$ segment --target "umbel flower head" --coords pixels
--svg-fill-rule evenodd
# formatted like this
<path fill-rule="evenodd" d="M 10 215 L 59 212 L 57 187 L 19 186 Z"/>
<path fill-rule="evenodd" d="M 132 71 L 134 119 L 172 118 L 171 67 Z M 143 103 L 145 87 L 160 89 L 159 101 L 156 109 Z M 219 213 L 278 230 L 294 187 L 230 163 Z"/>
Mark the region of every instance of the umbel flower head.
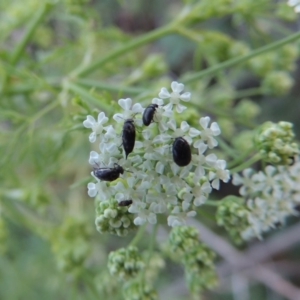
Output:
<path fill-rule="evenodd" d="M 294 158 L 299 152 L 298 145 L 294 140 L 295 136 L 293 132 L 293 124 L 288 122 L 282 121 L 278 123 L 267 122 L 263 124 L 257 132 L 255 139 L 255 143 L 261 154 L 264 160 L 273 164 L 286 165 L 291 164 Z"/>
<path fill-rule="evenodd" d="M 89 138 L 90 142 L 99 141 L 98 150 L 90 153 L 89 162 L 97 172 L 92 172 L 95 182 L 88 183 L 88 193 L 90 197 L 97 197 L 97 201 L 116 201 L 120 203 L 129 200 L 131 204 L 127 207 L 127 211 L 134 216 L 134 225 L 143 225 L 146 221 L 154 225 L 157 221 L 157 214 L 168 214 L 168 226 L 176 226 L 185 224 L 185 219 L 196 215 L 195 209 L 206 201 L 213 188 L 218 189 L 221 181 L 227 182 L 230 177 L 229 172 L 226 168 L 226 161 L 219 159 L 212 150 L 219 144 L 215 138 L 221 132 L 217 122 L 211 122 L 210 117 L 199 117 L 199 128 L 192 127 L 185 121 L 176 123 L 176 115 L 187 109 L 180 101 L 188 102 L 192 95 L 188 92 L 184 92 L 184 85 L 173 81 L 171 85 L 172 93 L 163 87 L 158 98 L 154 98 L 147 112 L 153 119 L 149 126 L 144 126 L 142 116 L 145 109 L 140 103 L 134 103 L 130 98 L 118 100 L 120 107 L 123 111 L 115 113 L 111 121 L 102 111 L 98 117 L 98 122 L 90 115 L 83 123 L 85 127 L 92 129 L 92 133 Z M 132 150 L 128 151 L 130 145 L 134 146 Z M 126 146 L 126 157 L 124 152 Z"/>
<path fill-rule="evenodd" d="M 234 173 L 233 180 L 234 185 L 241 185 L 240 189 L 240 193 L 247 201 L 247 212 L 243 210 L 247 217 L 248 227 L 242 226 L 240 234 L 244 240 L 248 240 L 254 237 L 262 238 L 262 234 L 279 225 L 284 223 L 287 217 L 291 215 L 298 215 L 296 208 L 300 203 L 300 162 L 297 158 L 292 166 L 267 166 L 264 171 L 255 172 L 252 168 L 244 170 L 242 176 Z M 247 223 L 243 222 L 244 225 Z"/>

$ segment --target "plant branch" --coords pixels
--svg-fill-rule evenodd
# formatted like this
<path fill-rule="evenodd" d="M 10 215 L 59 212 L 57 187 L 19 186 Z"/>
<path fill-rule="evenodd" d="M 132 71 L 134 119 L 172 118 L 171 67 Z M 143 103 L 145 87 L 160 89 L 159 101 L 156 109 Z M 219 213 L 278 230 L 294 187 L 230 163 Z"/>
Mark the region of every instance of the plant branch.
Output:
<path fill-rule="evenodd" d="M 231 59 L 204 70 L 196 73 L 192 75 L 187 76 L 180 81 L 184 83 L 189 83 L 197 80 L 205 76 L 206 76 L 218 73 L 219 71 L 236 65 L 245 62 L 254 57 L 262 54 L 276 49 L 294 41 L 295 41 L 300 38 L 300 32 L 291 35 L 273 43 L 267 45 L 254 50 L 248 54 Z"/>
<path fill-rule="evenodd" d="M 132 40 L 123 46 L 117 48 L 111 51 L 106 55 L 93 63 L 92 65 L 82 66 L 72 72 L 71 73 L 71 77 L 83 77 L 95 71 L 107 63 L 119 57 L 132 50 L 144 45 L 161 38 L 174 32 L 173 24 L 172 24 L 157 29 L 141 36 Z"/>

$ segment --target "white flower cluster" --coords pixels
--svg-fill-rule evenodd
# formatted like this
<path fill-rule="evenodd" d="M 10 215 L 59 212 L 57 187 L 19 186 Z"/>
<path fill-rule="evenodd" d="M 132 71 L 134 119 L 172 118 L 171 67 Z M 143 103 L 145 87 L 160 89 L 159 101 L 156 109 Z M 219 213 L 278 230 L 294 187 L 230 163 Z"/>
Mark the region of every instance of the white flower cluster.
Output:
<path fill-rule="evenodd" d="M 300 0 L 288 0 L 287 3 L 289 6 L 293 7 L 296 13 L 299 13 L 300 11 Z"/>
<path fill-rule="evenodd" d="M 216 122 L 210 123 L 210 117 L 200 118 L 199 122 L 201 129 L 192 128 L 185 120 L 177 128 L 174 109 L 180 114 L 187 108 L 179 102 L 190 100 L 191 94 L 187 92 L 183 93 L 184 85 L 173 81 L 171 85 L 172 93 L 168 92 L 167 88 L 162 88 L 159 97 L 152 100 L 152 104 L 156 104 L 153 122 L 148 127 L 144 126 L 141 117 L 145 109 L 140 103 L 133 104 L 130 98 L 117 101 L 124 112 L 113 115 L 116 124 L 104 126 L 109 120 L 102 111 L 99 115 L 97 122 L 90 114 L 83 123 L 86 128 L 91 128 L 92 132 L 89 139 L 92 143 L 99 139 L 99 152 L 94 151 L 90 153 L 89 163 L 96 168 L 112 168 L 118 164 L 125 170 L 117 180 L 111 182 L 101 181 L 92 173 L 97 182 L 88 184 L 88 193 L 90 197 L 95 197 L 98 193 L 100 201 L 114 199 L 120 202 L 131 199 L 132 203 L 128 209 L 129 212 L 135 214 L 134 225 L 141 225 L 147 222 L 153 224 L 157 222 L 157 214 L 168 214 L 168 225 L 173 226 L 185 224 L 185 217 L 196 216 L 195 207 L 204 204 L 213 188 L 219 189 L 220 180 L 227 182 L 230 177 L 229 172 L 226 168 L 226 162 L 217 158 L 214 153 L 205 155 L 206 150 L 215 148 L 218 143 L 214 137 L 220 135 L 220 128 Z M 188 143 L 192 150 L 191 162 L 186 166 L 180 167 L 173 161 L 172 152 L 172 144 L 177 137 L 182 137 Z M 122 147 L 122 126 L 127 119 L 133 119 L 137 138 L 135 142 L 133 151 L 126 160 Z"/>
<path fill-rule="evenodd" d="M 257 173 L 251 169 L 245 169 L 243 172 L 243 177 L 237 174 L 233 174 L 233 184 L 238 185 L 242 185 L 239 192 L 247 201 L 247 206 L 249 210 L 248 219 L 250 227 L 240 234 L 246 240 L 248 240 L 255 236 L 261 238 L 263 233 L 279 225 L 284 223 L 286 218 L 291 215 L 297 215 L 296 206 L 300 204 L 300 161 L 296 161 L 293 166 L 280 166 L 276 167 L 269 165 L 266 167 L 264 172 L 260 171 Z"/>

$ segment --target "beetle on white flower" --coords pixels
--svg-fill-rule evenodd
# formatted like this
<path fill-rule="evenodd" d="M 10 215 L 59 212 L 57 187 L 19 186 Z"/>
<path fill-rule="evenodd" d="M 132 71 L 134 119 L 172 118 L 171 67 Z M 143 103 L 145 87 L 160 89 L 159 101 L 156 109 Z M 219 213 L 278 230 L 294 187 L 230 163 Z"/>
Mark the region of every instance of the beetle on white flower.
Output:
<path fill-rule="evenodd" d="M 210 117 L 199 118 L 199 124 L 203 127 L 198 129 L 190 126 L 188 121 L 182 121 L 179 127 L 172 109 L 176 109 L 177 113 L 181 113 L 187 108 L 180 104 L 180 101 L 189 101 L 191 96 L 189 92 L 183 93 L 184 85 L 176 82 L 171 83 L 172 93 L 168 92 L 166 88 L 162 88 L 159 97 L 152 100 L 152 104 L 157 104 L 153 123 L 146 128 L 142 127 L 134 146 L 132 153 L 126 160 L 122 155 L 121 142 L 122 127 L 120 125 L 130 118 L 138 126 L 142 126 L 142 114 L 145 110 L 139 102 L 134 104 L 130 98 L 120 99 L 118 103 L 124 112 L 113 114 L 114 123 L 109 122 L 104 113 L 100 113 L 97 122 L 89 115 L 83 126 L 93 129 L 93 137 L 89 140 L 94 142 L 94 136 L 100 135 L 99 151 L 91 151 L 89 162 L 92 166 L 113 168 L 116 163 L 124 169 L 124 173 L 111 182 L 101 181 L 92 174 L 97 182 L 88 184 L 88 196 L 95 197 L 100 201 L 114 201 L 118 203 L 129 198 L 132 202 L 128 208 L 120 208 L 128 214 L 134 214 L 133 224 L 138 226 L 148 222 L 152 224 L 157 223 L 157 214 L 168 214 L 168 225 L 173 226 L 184 225 L 186 217 L 192 217 L 196 215 L 196 208 L 204 204 L 213 188 L 218 189 L 220 180 L 227 182 L 229 178 L 229 171 L 225 169 L 226 162 L 218 159 L 216 155 L 212 153 L 207 155 L 206 152 L 215 147 L 217 143 L 214 137 L 220 134 L 220 129 L 216 121 L 210 124 Z M 172 145 L 177 137 L 185 140 L 191 148 L 191 161 L 186 165 L 181 167 L 174 162 L 172 152 Z M 112 220 L 112 226 L 123 223 Z M 104 210 L 99 209 L 97 214 Z M 108 126 L 103 127 L 108 121 Z M 102 216 L 97 215 L 98 220 Z"/>

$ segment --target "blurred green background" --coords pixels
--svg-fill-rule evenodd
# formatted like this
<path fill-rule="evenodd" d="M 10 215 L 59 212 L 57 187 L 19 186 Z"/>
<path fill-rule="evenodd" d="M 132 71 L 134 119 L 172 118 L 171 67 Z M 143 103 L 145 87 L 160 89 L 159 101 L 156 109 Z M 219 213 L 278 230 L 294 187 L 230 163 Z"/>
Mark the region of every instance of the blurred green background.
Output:
<path fill-rule="evenodd" d="M 0 75 L 1 83 L 0 106 L 0 188 L 0 299 L 121 299 L 117 282 L 107 281 L 106 263 L 108 252 L 128 244 L 135 234 L 122 238 L 99 234 L 94 227 L 94 200 L 88 197 L 86 186 L 91 179 L 88 159 L 91 146 L 88 140 L 89 131 L 81 125 L 88 114 L 94 115 L 103 110 L 111 117 L 117 108 L 117 99 L 129 97 L 146 105 L 159 91 L 161 87 L 168 86 L 172 80 L 183 81 L 193 74 L 288 36 L 299 30 L 299 18 L 285 1 L 247 0 L 186 1 L 156 0 L 152 1 L 76 0 L 47 1 L 27 0 L 1 0 L 0 5 Z M 269 120 L 276 122 L 282 120 L 292 122 L 298 138 L 300 133 L 299 68 L 299 43 L 294 42 L 237 65 L 186 84 L 187 88 L 193 93 L 195 111 L 218 120 L 226 141 L 241 150 L 248 147 L 245 137 L 254 125 Z M 149 34 L 175 20 L 182 13 L 184 5 L 197 5 L 201 8 L 196 15 L 170 33 L 150 39 Z M 162 294 L 178 279 L 184 280 L 182 269 L 168 261 L 165 268 L 160 274 L 156 289 Z M 249 288 L 249 299 L 284 299 L 262 285 L 255 284 Z M 205 295 L 203 299 L 237 299 L 229 286 L 226 292 L 215 291 Z M 299 263 L 299 245 L 281 254 L 280 259 Z M 77 71 L 102 59 L 102 64 L 77 78 Z M 185 287 L 176 297 L 170 290 L 165 299 L 188 299 Z M 236 193 L 236 189 L 227 186 L 214 196 L 220 198 L 229 193 Z M 222 236 L 227 235 L 208 219 L 205 223 Z M 133 45 L 143 36 L 147 36 L 149 42 Z M 300 273 L 290 277 L 299 286 Z M 107 57 L 117 49 L 121 50 L 112 59 Z M 295 217 L 289 221 L 292 225 L 299 220 Z M 133 42 L 131 50 L 125 47 Z"/>

